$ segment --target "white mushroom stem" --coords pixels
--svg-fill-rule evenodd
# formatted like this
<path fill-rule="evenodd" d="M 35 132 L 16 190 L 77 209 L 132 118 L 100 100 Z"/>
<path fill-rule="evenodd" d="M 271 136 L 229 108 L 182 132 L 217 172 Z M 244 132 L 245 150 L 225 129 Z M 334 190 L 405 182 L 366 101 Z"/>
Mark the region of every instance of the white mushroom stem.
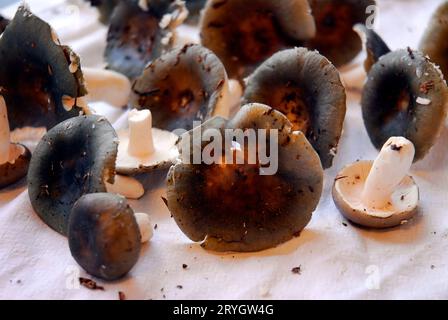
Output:
<path fill-rule="evenodd" d="M 143 110 L 139 111 L 135 109 L 130 111 L 128 116 L 129 126 L 129 138 L 128 153 L 133 156 L 138 157 L 149 155 L 154 153 L 155 151 L 154 143 L 152 133 L 152 113 L 148 110 Z"/>
<path fill-rule="evenodd" d="M 385 208 L 391 201 L 391 196 L 398 186 L 403 180 L 409 172 L 411 166 L 413 162 L 415 154 L 415 148 L 412 142 L 402 137 L 392 137 L 386 142 L 377 158 L 374 162 L 365 184 L 362 194 L 362 203 L 370 208 L 379 209 Z"/>
<path fill-rule="evenodd" d="M 128 199 L 132 199 L 136 200 L 141 198 L 145 192 L 143 187 L 141 183 L 137 180 L 133 178 L 125 176 L 120 175 L 116 175 L 115 178 L 114 184 L 106 183 L 106 188 L 108 193 L 112 193 L 122 195 Z"/>
<path fill-rule="evenodd" d="M 10 151 L 10 130 L 7 112 L 6 104 L 4 98 L 0 94 L 0 165 L 4 164 L 9 161 Z"/>
<path fill-rule="evenodd" d="M 128 78 L 121 74 L 113 71 L 101 69 L 87 68 L 83 68 L 83 73 L 86 83 L 88 91 L 87 99 L 91 102 L 95 102 L 99 101 L 106 102 L 116 107 L 122 107 L 127 105 L 128 103 L 131 91 L 131 84 Z"/>
<path fill-rule="evenodd" d="M 144 213 L 135 213 L 135 218 L 137 222 L 140 231 L 141 237 L 141 243 L 145 243 L 149 241 L 153 236 L 153 227 L 149 217 L 148 214 Z"/>

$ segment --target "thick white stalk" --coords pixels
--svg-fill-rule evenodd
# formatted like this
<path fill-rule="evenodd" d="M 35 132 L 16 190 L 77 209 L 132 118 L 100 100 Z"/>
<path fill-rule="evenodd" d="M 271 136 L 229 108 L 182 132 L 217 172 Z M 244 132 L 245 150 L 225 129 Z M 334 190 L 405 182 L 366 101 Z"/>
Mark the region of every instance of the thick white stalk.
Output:
<path fill-rule="evenodd" d="M 398 186 L 408 174 L 414 159 L 415 153 L 415 148 L 412 142 L 402 137 L 392 137 L 386 142 L 377 158 L 374 162 L 365 184 L 362 194 L 362 200 L 363 204 L 370 208 L 381 209 L 387 206 L 391 201 L 391 196 Z"/>
<path fill-rule="evenodd" d="M 128 153 L 132 156 L 139 157 L 149 155 L 155 153 L 154 143 L 152 133 L 152 113 L 148 110 L 143 110 L 139 111 L 135 109 L 130 111 L 128 116 L 129 126 L 129 138 Z"/>
<path fill-rule="evenodd" d="M 153 236 L 153 227 L 148 215 L 149 214 L 143 213 L 135 213 L 135 217 L 140 231 L 141 237 L 141 243 L 145 243 L 149 241 Z"/>
<path fill-rule="evenodd" d="M 7 111 L 6 104 L 4 98 L 0 94 L 0 165 L 5 163 L 9 161 L 10 149 L 10 130 Z"/>
<path fill-rule="evenodd" d="M 145 192 L 143 187 L 141 183 L 137 180 L 131 177 L 124 176 L 120 175 L 116 175 L 115 178 L 114 184 L 106 183 L 106 188 L 108 193 L 112 193 L 121 195 L 127 198 L 127 199 L 131 199 L 135 200 L 139 199 L 143 196 Z"/>

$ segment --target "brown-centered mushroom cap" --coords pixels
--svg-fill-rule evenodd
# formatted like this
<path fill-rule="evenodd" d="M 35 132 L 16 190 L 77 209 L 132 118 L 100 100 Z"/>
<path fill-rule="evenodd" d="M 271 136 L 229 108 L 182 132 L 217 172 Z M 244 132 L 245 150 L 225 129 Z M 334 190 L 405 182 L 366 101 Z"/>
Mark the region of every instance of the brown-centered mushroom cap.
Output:
<path fill-rule="evenodd" d="M 275 0 L 253 0 L 249 1 L 231 0 L 224 1 L 220 0 L 209 0 L 206 5 L 202 15 L 200 26 L 202 44 L 214 52 L 223 61 L 230 78 L 242 79 L 249 74 L 262 62 L 276 52 L 282 49 L 294 46 L 297 42 L 311 38 L 315 35 L 315 25 L 308 2 L 304 0 L 281 1 Z"/>
<path fill-rule="evenodd" d="M 420 51 L 429 56 L 432 61 L 441 67 L 443 74 L 448 78 L 448 44 L 446 40 L 448 35 L 448 1 L 443 1 L 431 18 L 430 22 L 420 44 Z"/>
<path fill-rule="evenodd" d="M 137 109 L 150 109 L 153 117 L 153 126 L 160 129 L 171 131 L 178 129 L 184 129 L 189 130 L 193 128 L 193 121 L 205 121 L 213 116 L 225 113 L 225 98 L 228 94 L 228 83 L 226 71 L 220 60 L 209 50 L 199 45 L 188 45 L 171 51 L 151 63 L 145 70 L 143 74 L 134 84 L 131 99 L 131 105 Z"/>
<path fill-rule="evenodd" d="M 21 6 L 0 39 L 0 59 L 2 66 L 0 70 L 0 94 L 4 96 L 8 109 L 8 114 L 11 130 L 27 126 L 50 128 L 64 120 L 78 115 L 82 112 L 87 112 L 87 107 L 83 103 L 81 97 L 87 94 L 84 83 L 78 57 L 70 48 L 60 44 L 51 28 L 48 24 L 31 13 L 28 8 Z"/>
<path fill-rule="evenodd" d="M 56 126 L 47 133 L 36 148 L 31 161 L 28 176 L 28 191 L 32 206 L 36 212 L 45 223 L 61 234 L 66 235 L 69 216 L 74 203 L 84 194 L 106 192 L 106 182 L 112 183 L 115 175 L 115 165 L 118 141 L 115 131 L 109 122 L 103 117 L 93 115 L 76 117 L 65 121 Z"/>
<path fill-rule="evenodd" d="M 303 134 L 299 132 L 292 132 L 292 126 L 282 114 L 264 105 L 252 104 L 242 108 L 235 118 L 228 123 L 227 128 L 240 129 L 279 129 L 278 173 L 270 176 L 260 175 L 260 164 L 211 164 L 213 165 L 180 163 L 172 167 L 168 175 L 168 188 L 167 193 L 168 207 L 181 230 L 192 240 L 200 242 L 207 249 L 218 251 L 238 251 L 243 252 L 264 250 L 278 245 L 298 235 L 308 223 L 319 201 L 322 190 L 323 178 L 323 170 L 318 156 Z M 219 128 L 221 122 L 217 121 Z"/>
<path fill-rule="evenodd" d="M 376 148 L 380 149 L 389 138 L 395 136 L 402 136 L 412 141 L 415 146 L 416 152 L 415 161 L 422 159 L 428 152 L 438 138 L 443 127 L 447 111 L 446 105 L 447 99 L 447 87 L 439 68 L 421 53 L 408 48 L 389 53 L 381 58 L 377 63 L 373 65 L 369 73 L 368 78 L 363 90 L 362 103 L 363 119 L 370 138 Z"/>
<path fill-rule="evenodd" d="M 337 69 L 325 57 L 314 51 L 309 51 L 304 48 L 295 48 L 279 52 L 266 61 L 246 80 L 247 84 L 242 103 L 262 103 L 270 106 L 286 115 L 293 125 L 293 130 L 302 131 L 320 156 L 324 169 L 332 166 L 333 159 L 336 154 L 346 112 L 346 94 Z"/>

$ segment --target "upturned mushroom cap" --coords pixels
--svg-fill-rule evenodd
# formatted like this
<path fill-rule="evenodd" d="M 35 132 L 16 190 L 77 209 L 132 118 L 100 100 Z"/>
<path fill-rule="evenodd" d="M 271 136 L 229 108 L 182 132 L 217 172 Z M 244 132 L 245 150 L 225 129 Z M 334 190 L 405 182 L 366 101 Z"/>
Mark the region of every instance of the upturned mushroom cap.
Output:
<path fill-rule="evenodd" d="M 376 148 L 380 149 L 389 138 L 395 136 L 402 136 L 412 141 L 415 146 L 416 152 L 415 161 L 424 158 L 439 136 L 446 116 L 447 87 L 440 70 L 420 52 L 402 49 L 388 54 L 371 67 L 368 78 L 363 90 L 362 103 L 363 119 L 370 138 Z"/>
<path fill-rule="evenodd" d="M 0 33 L 1 35 L 9 23 L 10 21 L 7 19 L 0 15 Z"/>
<path fill-rule="evenodd" d="M 131 99 L 132 106 L 137 109 L 150 109 L 153 116 L 153 126 L 160 129 L 171 131 L 178 129 L 190 130 L 193 126 L 193 121 L 204 121 L 215 115 L 222 115 L 226 116 L 228 112 L 226 102 L 228 94 L 228 81 L 226 71 L 220 60 L 209 50 L 199 45 L 187 45 L 183 47 L 173 50 L 152 62 L 145 70 L 143 74 L 134 84 Z"/>
<path fill-rule="evenodd" d="M 314 51 L 309 51 L 304 48 L 296 48 L 282 51 L 276 54 L 266 61 L 246 80 L 247 84 L 243 99 L 243 104 L 250 103 L 262 103 L 270 106 L 286 115 L 291 122 L 295 131 L 302 131 L 320 156 L 324 168 L 331 167 L 339 142 L 342 132 L 343 124 L 346 112 L 346 94 L 337 69 L 325 57 Z"/>
<path fill-rule="evenodd" d="M 140 76 L 148 63 L 157 58 L 172 47 L 174 39 L 174 29 L 183 22 L 187 15 L 187 13 L 184 2 L 178 0 L 172 1 L 148 1 L 147 6 L 148 10 L 143 9 L 137 0 L 130 1 L 121 1 L 116 7 L 111 18 L 107 39 L 107 45 L 105 53 L 105 59 L 108 65 L 108 68 L 126 75 L 129 79 L 134 79 Z"/>
<path fill-rule="evenodd" d="M 243 107 L 236 117 L 228 123 L 227 128 L 240 129 L 264 129 L 279 130 L 279 145 L 278 160 L 279 168 L 276 174 L 269 176 L 260 174 L 260 164 L 211 164 L 213 165 L 180 163 L 172 167 L 168 175 L 168 186 L 167 193 L 168 207 L 181 230 L 193 241 L 202 242 L 204 248 L 217 251 L 233 251 L 246 252 L 262 250 L 276 246 L 298 235 L 309 222 L 321 196 L 323 180 L 323 171 L 318 156 L 301 132 L 292 132 L 292 126 L 282 114 L 264 105 L 254 104 Z M 216 121 L 220 128 L 220 121 Z"/>
<path fill-rule="evenodd" d="M 37 147 L 32 158 L 28 175 L 28 191 L 32 206 L 36 212 L 45 223 L 61 234 L 66 235 L 69 216 L 74 203 L 84 194 L 106 192 L 106 182 L 112 183 L 115 175 L 115 165 L 118 141 L 115 131 L 109 122 L 103 117 L 91 115 L 72 118 L 57 125 L 46 134 Z"/>
<path fill-rule="evenodd" d="M 418 210 L 417 210 L 419 199 L 419 190 L 412 177 L 408 176 L 403 180 L 391 197 L 390 203 L 386 208 L 380 209 L 369 209 L 360 201 L 362 192 L 368 175 L 372 167 L 373 161 L 360 161 L 343 169 L 338 175 L 334 184 L 333 191 L 333 198 L 336 205 L 342 214 L 349 220 L 361 226 L 373 228 L 386 228 L 398 226 L 414 217 Z"/>
<path fill-rule="evenodd" d="M 376 0 L 310 0 L 310 4 L 316 24 L 316 36 L 305 43 L 306 47 L 317 50 L 331 61 L 337 67 L 345 64 L 351 61 L 361 52 L 362 44 L 357 34 L 353 29 L 353 26 L 359 23 L 365 24 L 369 16 L 367 7 L 376 5 Z"/>
<path fill-rule="evenodd" d="M 126 275 L 138 261 L 141 247 L 141 237 L 138 225 L 133 211 L 124 197 L 107 193 L 96 193 L 83 196 L 75 203 L 71 212 L 68 228 L 68 237 L 70 250 L 73 257 L 89 274 L 102 279 L 110 281 L 119 279 Z"/>
<path fill-rule="evenodd" d="M 230 78 L 241 79 L 248 75 L 262 62 L 276 52 L 282 49 L 294 46 L 298 42 L 315 36 L 315 25 L 308 2 L 304 0 L 281 1 L 275 0 L 253 0 L 249 1 L 229 0 L 225 1 L 219 0 L 209 0 L 205 6 L 200 23 L 201 41 L 203 45 L 213 51 L 223 61 Z"/>
<path fill-rule="evenodd" d="M 8 114 L 11 130 L 27 126 L 50 128 L 62 121 L 78 115 L 82 112 L 88 112 L 88 108 L 82 102 L 81 97 L 87 93 L 85 87 L 78 56 L 69 48 L 60 44 L 51 28 L 48 24 L 31 13 L 28 8 L 21 6 L 0 39 L 0 59 L 2 66 L 0 70 L 0 94 L 4 96 L 8 109 Z"/>
<path fill-rule="evenodd" d="M 420 51 L 429 56 L 431 60 L 441 67 L 443 74 L 448 78 L 448 44 L 446 40 L 448 33 L 448 1 L 443 1 L 431 18 L 429 24 L 420 44 Z"/>

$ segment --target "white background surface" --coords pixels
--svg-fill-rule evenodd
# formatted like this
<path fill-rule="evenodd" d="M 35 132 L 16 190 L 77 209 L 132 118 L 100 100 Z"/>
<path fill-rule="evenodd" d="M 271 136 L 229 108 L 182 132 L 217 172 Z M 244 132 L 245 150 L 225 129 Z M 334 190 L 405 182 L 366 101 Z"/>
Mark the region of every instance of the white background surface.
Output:
<path fill-rule="evenodd" d="M 135 210 L 149 213 L 153 222 L 158 225 L 153 241 L 143 248 L 139 262 L 126 279 L 115 283 L 101 283 L 107 291 L 90 291 L 84 288 L 73 288 L 79 268 L 71 256 L 66 239 L 42 223 L 31 208 L 24 182 L 0 192 L 0 299 L 118 299 L 118 291 L 123 291 L 129 299 L 334 299 L 373 299 L 448 298 L 448 130 L 444 130 L 441 138 L 428 157 L 413 167 L 412 173 L 421 189 L 421 214 L 404 227 L 383 231 L 362 230 L 351 225 L 343 226 L 344 220 L 334 206 L 330 192 L 333 179 L 342 167 L 359 159 L 373 159 L 377 154 L 367 136 L 361 118 L 358 93 L 350 93 L 344 133 L 334 167 L 326 172 L 324 193 L 321 202 L 310 223 L 300 237 L 277 248 L 254 254 L 233 254 L 219 255 L 205 251 L 191 242 L 180 232 L 160 198 L 164 195 L 163 175 L 152 177 L 155 185 L 142 200 L 131 203 Z M 82 57 L 82 64 L 86 66 L 101 66 L 106 33 L 106 29 L 96 22 L 96 12 L 83 5 L 78 9 L 79 1 L 29 1 L 33 12 L 49 21 L 58 32 L 63 43 L 71 45 Z M 378 29 L 392 48 L 416 47 L 430 15 L 440 1 L 434 0 L 380 0 L 381 17 Z M 116 122 L 121 112 L 106 106 L 96 105 L 97 111 L 105 114 L 112 122 Z M 7 8 L 2 12 L 9 16 L 13 15 L 15 8 Z M 292 274 L 291 269 L 300 266 L 302 270 L 300 275 Z M 188 269 L 183 271 L 182 264 L 188 264 Z M 87 275 L 80 270 L 81 277 Z"/>

